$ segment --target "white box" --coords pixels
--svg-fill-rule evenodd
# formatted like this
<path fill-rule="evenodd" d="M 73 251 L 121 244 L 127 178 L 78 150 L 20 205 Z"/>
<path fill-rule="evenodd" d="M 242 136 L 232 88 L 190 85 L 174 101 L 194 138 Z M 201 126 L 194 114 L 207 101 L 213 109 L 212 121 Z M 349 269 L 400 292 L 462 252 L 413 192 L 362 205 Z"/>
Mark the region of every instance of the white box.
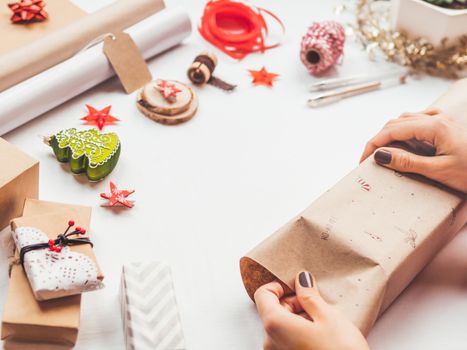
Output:
<path fill-rule="evenodd" d="M 463 35 L 467 35 L 467 9 L 450 9 L 437 6 L 422 0 L 392 0 L 391 17 L 391 27 L 396 30 L 404 32 L 412 38 L 422 37 L 426 39 L 435 46 L 438 46 L 443 38 L 448 38 L 448 43 L 452 43 L 458 38 Z"/>

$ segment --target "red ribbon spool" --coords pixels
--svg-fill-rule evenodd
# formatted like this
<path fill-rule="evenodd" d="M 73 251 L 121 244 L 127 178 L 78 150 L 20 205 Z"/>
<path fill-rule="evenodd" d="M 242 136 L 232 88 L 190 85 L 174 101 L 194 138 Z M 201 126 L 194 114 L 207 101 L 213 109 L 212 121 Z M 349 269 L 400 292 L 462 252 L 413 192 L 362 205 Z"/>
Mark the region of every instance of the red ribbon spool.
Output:
<path fill-rule="evenodd" d="M 269 11 L 262 8 L 257 8 L 239 1 L 227 0 L 212 0 L 207 3 L 198 29 L 203 38 L 215 46 L 234 59 L 242 59 L 247 55 L 253 52 L 259 52 L 263 53 L 267 50 L 279 46 L 280 43 L 266 44 L 265 37 L 268 33 L 268 28 L 262 13 L 267 14 L 277 21 L 284 32 L 285 28 L 281 20 L 274 14 Z"/>

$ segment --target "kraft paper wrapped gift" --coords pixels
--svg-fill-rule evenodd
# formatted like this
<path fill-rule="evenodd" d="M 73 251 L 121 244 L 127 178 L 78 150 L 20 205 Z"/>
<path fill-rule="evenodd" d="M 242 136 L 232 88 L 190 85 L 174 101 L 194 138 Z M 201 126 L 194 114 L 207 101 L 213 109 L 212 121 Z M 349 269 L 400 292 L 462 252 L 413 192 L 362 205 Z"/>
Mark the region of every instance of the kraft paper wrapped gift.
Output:
<path fill-rule="evenodd" d="M 39 172 L 39 162 L 26 154 L 11 144 L 0 138 L 0 162 L 1 166 L 0 173 L 0 230 L 4 228 L 9 224 L 10 220 L 21 215 L 22 213 L 24 202 L 26 198 L 38 198 Z"/>
<path fill-rule="evenodd" d="M 0 42 L 0 92 L 5 90 L 71 57 L 102 35 L 121 31 L 165 8 L 164 0 L 117 0 L 104 7 L 90 14 L 86 14 L 68 0 L 53 0 L 46 8 L 49 14 L 49 20 L 31 25 L 12 25 L 3 9 L 0 13 L 0 32 L 5 39 Z M 0 6 L 5 0 L 0 0 Z"/>
<path fill-rule="evenodd" d="M 54 299 L 96 290 L 103 288 L 102 280 L 103 276 L 97 264 L 96 259 L 90 244 L 81 244 L 60 247 L 60 252 L 51 251 L 49 247 L 30 251 L 24 255 L 23 266 L 36 299 L 40 301 Z M 21 248 L 40 243 L 47 244 L 50 239 L 54 240 L 58 234 L 62 234 L 67 227 L 68 220 L 64 220 L 62 212 L 46 214 L 14 219 L 11 224 L 12 231 L 18 254 Z M 68 239 L 83 240 L 83 235 L 72 235 Z M 86 229 L 81 222 L 75 224 Z M 69 232 L 75 232 L 71 228 Z"/>
<path fill-rule="evenodd" d="M 81 295 L 77 295 L 39 302 L 35 298 L 26 275 L 21 265 L 17 264 L 12 264 L 8 291 L 3 313 L 1 338 L 7 342 L 35 342 L 39 344 L 50 343 L 71 347 L 76 343 L 80 321 L 80 311 Z M 82 206 L 69 205 L 35 200 L 26 200 L 24 208 L 23 218 L 16 220 L 37 226 L 45 232 L 53 232 L 57 229 L 61 230 L 63 225 L 71 218 L 84 227 L 90 227 L 91 208 Z M 55 218 L 53 222 L 47 222 L 39 218 L 52 214 Z M 31 345 L 27 348 L 33 349 L 35 345 Z M 80 246 L 75 248 L 86 249 Z"/>
<path fill-rule="evenodd" d="M 448 243 L 467 221 L 467 207 L 464 196 L 425 179 L 404 175 L 378 165 L 370 157 L 312 204 L 303 212 L 244 256 L 240 262 L 241 273 L 246 290 L 252 299 L 257 288 L 277 278 L 286 285 L 289 293 L 293 289 L 295 275 L 302 270 L 310 271 L 317 279 L 320 292 L 325 299 L 339 309 L 357 325 L 366 335 L 376 320 L 442 247 Z"/>

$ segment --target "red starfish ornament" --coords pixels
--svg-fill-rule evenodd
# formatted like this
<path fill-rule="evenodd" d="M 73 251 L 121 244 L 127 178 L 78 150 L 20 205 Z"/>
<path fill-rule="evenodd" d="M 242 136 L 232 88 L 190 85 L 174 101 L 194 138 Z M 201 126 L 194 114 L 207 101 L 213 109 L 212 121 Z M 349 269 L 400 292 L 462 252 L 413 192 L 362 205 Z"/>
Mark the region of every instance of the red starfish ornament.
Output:
<path fill-rule="evenodd" d="M 110 185 L 110 193 L 101 193 L 100 196 L 105 199 L 109 199 L 108 200 L 107 206 L 115 206 L 116 204 L 120 204 L 128 208 L 132 208 L 134 206 L 132 202 L 126 199 L 128 196 L 135 192 L 134 190 L 119 190 L 113 182 L 111 180 Z"/>
<path fill-rule="evenodd" d="M 107 125 L 113 125 L 120 120 L 109 114 L 110 113 L 111 105 L 110 105 L 99 111 L 90 105 L 86 105 L 88 111 L 88 115 L 80 119 L 86 121 L 85 125 L 96 125 L 100 131 Z"/>
<path fill-rule="evenodd" d="M 252 84 L 256 86 L 261 85 L 272 87 L 279 74 L 273 73 L 268 72 L 265 68 L 264 65 L 261 70 L 257 71 L 258 70 L 249 70 L 250 75 L 253 79 Z"/>
<path fill-rule="evenodd" d="M 158 80 L 157 86 L 156 88 L 162 95 L 166 100 L 175 99 L 176 99 L 178 92 L 179 94 L 182 90 L 178 89 L 175 84 L 171 84 L 166 80 Z"/>
<path fill-rule="evenodd" d="M 10 19 L 12 23 L 17 23 L 22 24 L 36 22 L 45 21 L 48 17 L 48 13 L 44 9 L 46 5 L 46 2 L 42 0 L 21 0 L 20 2 L 8 4 L 8 7 L 14 12 Z"/>

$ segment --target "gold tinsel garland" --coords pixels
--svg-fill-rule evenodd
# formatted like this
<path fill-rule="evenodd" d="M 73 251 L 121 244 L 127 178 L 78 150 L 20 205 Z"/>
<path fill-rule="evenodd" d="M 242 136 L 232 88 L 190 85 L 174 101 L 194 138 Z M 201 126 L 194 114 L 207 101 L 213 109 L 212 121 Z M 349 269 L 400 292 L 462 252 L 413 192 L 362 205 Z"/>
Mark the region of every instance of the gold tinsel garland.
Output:
<path fill-rule="evenodd" d="M 436 46 L 422 38 L 410 38 L 402 32 L 394 31 L 389 29 L 389 5 L 383 8 L 374 6 L 382 3 L 381 1 L 367 0 L 358 0 L 356 11 L 357 22 L 355 29 L 359 35 L 362 42 L 369 51 L 375 47 L 379 47 L 388 60 L 409 67 L 415 72 L 425 72 L 432 75 L 448 78 L 458 78 L 461 71 L 467 68 L 467 35 L 458 38 L 454 44 L 448 45 L 446 38 L 441 44 Z"/>

